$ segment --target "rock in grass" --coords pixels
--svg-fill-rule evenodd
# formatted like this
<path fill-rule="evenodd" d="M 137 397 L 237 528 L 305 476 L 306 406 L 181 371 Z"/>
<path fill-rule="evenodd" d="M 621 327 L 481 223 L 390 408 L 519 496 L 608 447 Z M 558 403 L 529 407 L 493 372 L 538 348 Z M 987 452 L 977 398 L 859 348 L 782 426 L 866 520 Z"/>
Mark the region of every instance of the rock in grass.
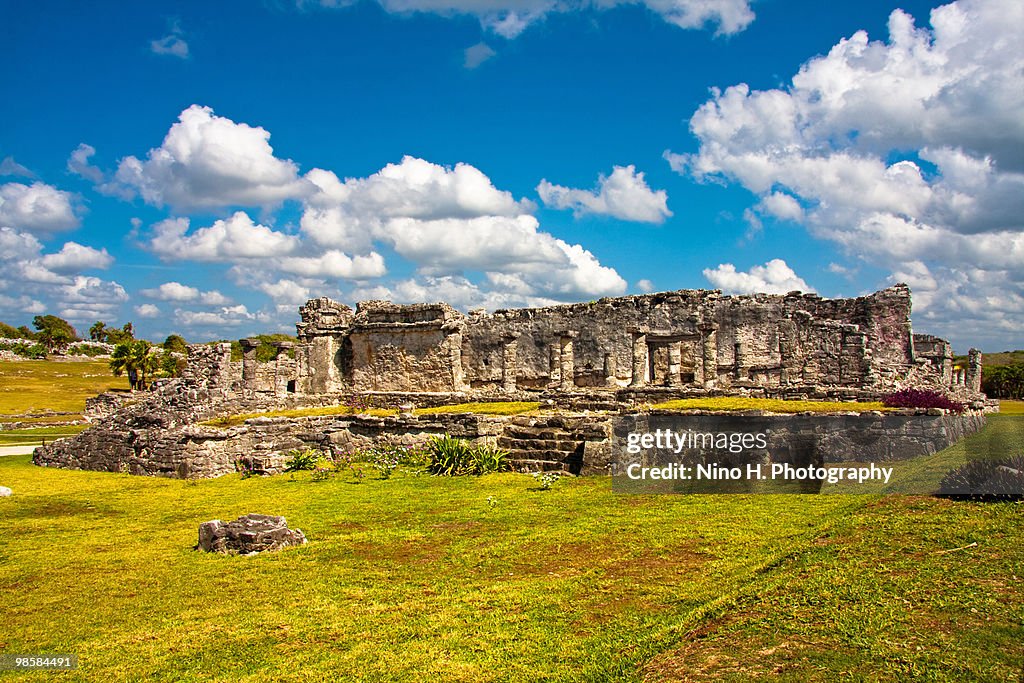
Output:
<path fill-rule="evenodd" d="M 199 527 L 199 536 L 196 548 L 203 551 L 230 554 L 250 555 L 262 552 L 278 550 L 285 547 L 306 544 L 306 539 L 301 530 L 288 528 L 284 517 L 258 514 L 247 514 L 227 523 L 217 519 L 202 523 Z"/>
<path fill-rule="evenodd" d="M 9 487 L 0 486 L 0 497 L 10 497 L 13 493 L 12 489 L 8 488 Z"/>

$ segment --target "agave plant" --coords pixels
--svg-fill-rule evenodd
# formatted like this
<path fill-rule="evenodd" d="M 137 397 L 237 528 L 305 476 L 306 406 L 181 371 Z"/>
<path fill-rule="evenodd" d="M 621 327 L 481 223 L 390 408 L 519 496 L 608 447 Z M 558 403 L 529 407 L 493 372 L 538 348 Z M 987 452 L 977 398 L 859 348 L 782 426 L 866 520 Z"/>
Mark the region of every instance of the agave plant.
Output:
<path fill-rule="evenodd" d="M 455 476 L 473 473 L 473 450 L 468 443 L 464 440 L 446 435 L 442 437 L 433 437 L 427 443 L 427 450 L 430 456 L 429 471 L 436 475 Z"/>
<path fill-rule="evenodd" d="M 473 450 L 472 457 L 473 470 L 475 474 L 484 474 L 504 471 L 509 468 L 508 457 L 510 452 L 485 444 L 476 446 Z"/>

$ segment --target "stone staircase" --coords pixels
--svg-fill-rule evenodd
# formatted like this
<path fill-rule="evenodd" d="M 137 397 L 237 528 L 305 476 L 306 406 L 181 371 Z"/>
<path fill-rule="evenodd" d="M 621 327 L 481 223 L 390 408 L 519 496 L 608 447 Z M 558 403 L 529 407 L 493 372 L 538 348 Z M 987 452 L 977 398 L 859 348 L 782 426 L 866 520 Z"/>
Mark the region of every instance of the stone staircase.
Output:
<path fill-rule="evenodd" d="M 584 473 L 584 456 L 588 449 L 592 449 L 608 443 L 608 421 L 606 417 L 590 416 L 554 416 L 517 417 L 506 425 L 497 439 L 498 446 L 508 451 L 513 469 L 522 472 L 549 471 L 560 471 L 576 474 Z"/>

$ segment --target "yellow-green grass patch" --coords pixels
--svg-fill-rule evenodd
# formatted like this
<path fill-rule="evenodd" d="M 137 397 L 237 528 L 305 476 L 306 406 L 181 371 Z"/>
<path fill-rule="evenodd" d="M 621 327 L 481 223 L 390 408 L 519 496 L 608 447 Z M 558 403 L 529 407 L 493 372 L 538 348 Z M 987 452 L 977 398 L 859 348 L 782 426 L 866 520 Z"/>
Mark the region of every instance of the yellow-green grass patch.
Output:
<path fill-rule="evenodd" d="M 0 431 L 0 446 L 5 446 L 40 443 L 44 440 L 48 441 L 73 436 L 86 429 L 89 425 L 81 424 L 18 429 L 4 431 Z"/>
<path fill-rule="evenodd" d="M 1024 401 L 1016 400 L 1000 400 L 1000 413 L 1007 415 L 1024 415 Z"/>
<path fill-rule="evenodd" d="M 7 422 L 19 422 L 27 425 L 46 426 L 54 426 L 65 425 L 72 422 L 84 420 L 84 416 L 80 413 L 64 414 L 48 414 L 44 413 L 30 416 L 0 416 L 0 421 Z"/>
<path fill-rule="evenodd" d="M 753 410 L 780 413 L 795 413 L 808 412 L 825 413 L 848 412 L 885 411 L 892 409 L 886 407 L 880 402 L 850 402 L 828 401 L 791 400 L 745 397 L 709 397 L 703 398 L 679 399 L 652 405 L 648 408 L 658 410 L 702 410 L 728 412 L 748 411 Z"/>
<path fill-rule="evenodd" d="M 243 424 L 248 419 L 263 417 L 285 417 L 296 418 L 341 415 L 353 415 L 358 414 L 376 416 L 385 416 L 397 414 L 397 409 L 370 408 L 358 410 L 346 405 L 333 406 L 287 409 L 250 413 L 241 413 L 218 417 L 202 422 L 203 425 L 226 428 Z"/>
<path fill-rule="evenodd" d="M 306 472 L 264 478 L 235 475 L 197 482 L 34 467 L 27 456 L 0 457 L 0 482 L 15 494 L 0 500 L 0 601 L 5 606 L 2 648 L 7 653 L 77 653 L 80 667 L 68 680 L 415 681 L 623 681 L 766 677 L 783 671 L 790 680 L 1010 680 L 1019 673 L 1024 587 L 1017 578 L 1024 561 L 1024 507 L 1012 504 L 957 503 L 918 497 L 779 495 L 627 495 L 614 493 L 607 477 L 569 478 L 542 492 L 530 476 L 508 473 L 466 478 L 432 477 L 399 471 L 391 479 L 335 477 L 317 482 Z M 283 515 L 310 538 L 308 545 L 258 557 L 210 556 L 193 550 L 198 524 L 215 517 L 226 521 L 251 511 Z"/>
<path fill-rule="evenodd" d="M 515 415 L 537 410 L 540 406 L 540 402 L 471 402 L 466 403 L 418 409 L 413 412 L 418 415 L 449 414 L 468 413 L 494 415 Z"/>
<path fill-rule="evenodd" d="M 0 361 L 0 416 L 10 416 L 39 414 L 47 411 L 78 413 L 84 411 L 86 399 L 111 389 L 128 389 L 127 378 L 113 376 L 106 361 L 42 361 Z"/>

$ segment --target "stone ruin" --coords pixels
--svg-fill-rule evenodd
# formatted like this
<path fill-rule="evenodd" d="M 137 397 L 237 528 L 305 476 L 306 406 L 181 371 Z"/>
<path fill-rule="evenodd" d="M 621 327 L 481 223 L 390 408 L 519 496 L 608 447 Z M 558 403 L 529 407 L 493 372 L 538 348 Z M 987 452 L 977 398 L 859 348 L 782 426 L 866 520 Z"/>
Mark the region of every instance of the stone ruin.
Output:
<path fill-rule="evenodd" d="M 277 390 L 293 381 L 295 392 L 310 394 L 340 392 L 512 392 L 545 390 L 558 392 L 666 389 L 698 394 L 715 391 L 771 394 L 877 394 L 911 380 L 971 397 L 980 396 L 981 354 L 973 349 L 968 369 L 954 372 L 950 343 L 928 335 L 914 335 L 910 329 L 911 293 L 903 284 L 867 296 L 853 299 L 825 299 L 812 294 L 725 296 L 718 291 L 690 290 L 606 299 L 588 303 L 463 315 L 446 304 L 397 305 L 386 301 L 361 302 L 355 310 L 326 298 L 314 299 L 301 308 L 293 379 L 276 381 Z M 268 390 L 268 383 L 257 384 L 254 371 L 242 371 L 254 390 Z"/>
<path fill-rule="evenodd" d="M 225 554 L 252 555 L 259 553 L 279 550 L 286 547 L 306 544 L 307 539 L 301 530 L 288 528 L 285 517 L 250 513 L 227 523 L 217 520 L 213 520 L 200 524 L 198 531 L 198 542 L 194 549 Z"/>
<path fill-rule="evenodd" d="M 191 345 L 186 371 L 180 379 L 161 382 L 151 395 L 117 399 L 100 397 L 90 403 L 96 425 L 77 436 L 36 450 L 35 461 L 44 465 L 184 477 L 218 476 L 241 467 L 258 472 L 280 470 L 285 450 L 309 446 L 334 451 L 359 447 L 383 438 L 413 444 L 439 432 L 492 443 L 510 451 L 519 469 L 563 469 L 574 473 L 602 471 L 612 431 L 607 414 L 634 412 L 639 405 L 683 397 L 735 395 L 796 399 L 877 400 L 883 393 L 903 387 L 934 388 L 981 409 L 981 354 L 972 348 L 966 368 L 955 367 L 948 341 L 911 332 L 911 290 L 899 285 L 853 299 L 826 299 L 813 294 L 727 296 L 718 291 L 684 290 L 541 308 L 461 313 L 445 303 L 400 305 L 384 301 L 363 301 L 354 309 L 326 298 L 312 299 L 299 309 L 298 343 L 280 342 L 273 362 L 257 362 L 257 340 L 241 340 L 243 359 L 233 363 L 229 344 Z M 388 404 L 420 407 L 486 400 L 532 400 L 560 409 L 559 414 L 511 418 L 479 415 L 387 416 L 352 415 L 306 418 L 254 417 L 237 427 L 222 429 L 202 423 L 212 417 L 277 409 L 339 405 L 357 396 Z"/>

